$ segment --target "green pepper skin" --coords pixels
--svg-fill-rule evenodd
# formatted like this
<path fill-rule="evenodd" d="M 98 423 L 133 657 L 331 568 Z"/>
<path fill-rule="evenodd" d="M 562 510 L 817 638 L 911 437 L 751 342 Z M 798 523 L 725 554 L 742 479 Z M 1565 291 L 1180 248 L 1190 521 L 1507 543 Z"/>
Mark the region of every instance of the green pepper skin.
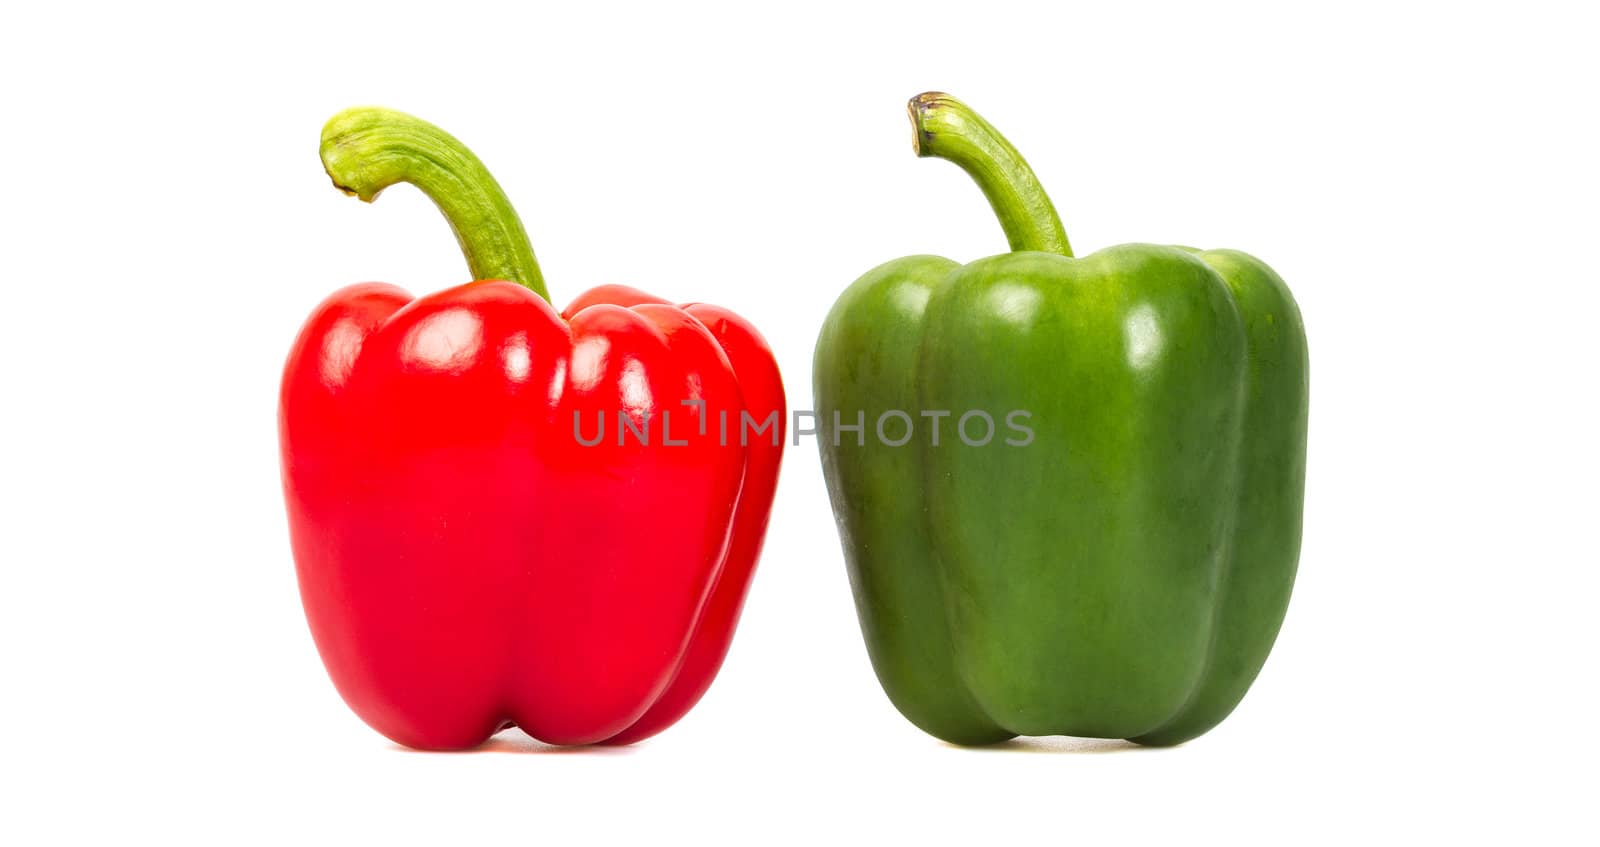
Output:
<path fill-rule="evenodd" d="M 923 155 L 946 156 L 974 173 L 999 212 L 1014 248 L 1041 245 L 964 265 L 931 255 L 897 259 L 868 272 L 841 296 L 820 332 L 814 369 L 822 458 L 868 652 L 889 698 L 909 720 L 934 736 L 958 744 L 994 743 L 1021 734 L 1128 738 L 1147 745 L 1175 745 L 1206 732 L 1230 714 L 1262 667 L 1285 614 L 1299 554 L 1308 397 L 1307 350 L 1301 316 L 1285 284 L 1266 265 L 1242 253 L 1138 244 L 1113 247 L 1076 260 L 1042 191 L 1009 145 L 988 148 L 990 171 L 966 164 L 927 129 L 969 135 L 994 130 L 945 94 L 913 100 Z M 974 415 L 959 429 L 960 418 L 973 409 L 990 414 L 994 436 L 980 447 L 987 427 Z M 892 446 L 907 430 L 893 410 L 907 412 L 915 426 L 908 444 Z"/>

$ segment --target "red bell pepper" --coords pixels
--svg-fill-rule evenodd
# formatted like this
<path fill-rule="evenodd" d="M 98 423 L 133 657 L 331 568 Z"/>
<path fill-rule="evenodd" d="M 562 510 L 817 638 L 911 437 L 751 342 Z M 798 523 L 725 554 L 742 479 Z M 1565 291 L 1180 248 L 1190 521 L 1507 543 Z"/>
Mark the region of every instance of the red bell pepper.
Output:
<path fill-rule="evenodd" d="M 322 158 L 337 187 L 368 201 L 397 181 L 415 184 L 439 206 L 456 234 L 476 281 L 416 299 L 390 284 L 358 284 L 336 292 L 314 311 L 293 345 L 283 374 L 279 421 L 283 479 L 301 596 L 316 645 L 339 693 L 364 721 L 395 742 L 424 749 L 468 749 L 511 724 L 550 744 L 627 743 L 653 735 L 681 718 L 705 692 L 725 656 L 762 542 L 780 463 L 786 403 L 772 352 L 753 326 L 722 307 L 675 305 L 632 289 L 611 285 L 588 291 L 559 315 L 550 305 L 526 233 L 499 186 L 466 147 L 434 126 L 391 110 L 355 109 L 336 116 L 322 132 Z"/>

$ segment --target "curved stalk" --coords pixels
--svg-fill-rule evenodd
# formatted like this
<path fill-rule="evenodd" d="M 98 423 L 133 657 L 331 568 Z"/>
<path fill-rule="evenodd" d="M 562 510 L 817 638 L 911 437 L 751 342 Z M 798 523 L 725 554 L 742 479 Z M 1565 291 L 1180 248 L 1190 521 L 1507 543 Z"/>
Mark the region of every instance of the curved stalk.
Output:
<path fill-rule="evenodd" d="M 973 178 L 989 201 L 1004 230 L 1012 251 L 1041 251 L 1072 257 L 1072 250 L 1059 217 L 1038 179 L 1019 153 L 993 126 L 955 97 L 939 92 L 927 92 L 911 99 L 907 106 L 914 128 L 914 148 L 918 156 L 943 158 L 956 164 Z"/>
<path fill-rule="evenodd" d="M 357 107 L 340 112 L 327 123 L 321 135 L 320 157 L 336 188 L 370 203 L 386 188 L 398 182 L 414 184 L 436 204 L 449 224 L 466 259 L 474 279 L 501 279 L 521 284 L 548 301 L 549 296 L 526 233 L 508 198 L 480 160 L 459 141 L 431 123 L 398 111 L 373 107 Z"/>

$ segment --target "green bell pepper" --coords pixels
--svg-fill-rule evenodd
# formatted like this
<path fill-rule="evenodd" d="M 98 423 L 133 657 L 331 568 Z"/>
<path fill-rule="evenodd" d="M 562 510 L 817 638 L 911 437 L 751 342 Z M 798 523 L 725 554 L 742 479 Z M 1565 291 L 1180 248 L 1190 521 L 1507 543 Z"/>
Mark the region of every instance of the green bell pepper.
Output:
<path fill-rule="evenodd" d="M 1301 534 L 1308 396 L 1307 346 L 1299 310 L 1283 281 L 1263 263 L 1240 252 L 1130 243 L 1076 259 L 1049 198 L 1017 151 L 978 115 L 949 95 L 928 92 L 910 101 L 918 156 L 949 159 L 972 176 L 995 209 L 1013 252 L 962 265 L 933 255 L 896 259 L 869 272 L 843 293 L 825 322 L 814 355 L 818 423 L 833 430 L 818 442 L 865 640 L 876 672 L 894 705 L 920 729 L 958 745 L 993 743 L 1021 734 L 1129 738 L 1145 745 L 1175 745 L 1210 730 L 1233 710 L 1263 665 L 1283 620 L 1297 565 Z"/>

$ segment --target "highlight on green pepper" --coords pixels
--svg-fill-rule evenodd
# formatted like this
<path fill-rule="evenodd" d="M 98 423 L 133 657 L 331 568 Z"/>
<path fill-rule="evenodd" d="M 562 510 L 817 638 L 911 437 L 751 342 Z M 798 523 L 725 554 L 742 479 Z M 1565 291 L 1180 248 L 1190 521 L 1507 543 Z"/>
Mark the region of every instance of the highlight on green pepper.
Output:
<path fill-rule="evenodd" d="M 1289 600 L 1300 550 L 1308 399 L 1308 354 L 1300 311 L 1283 281 L 1262 262 L 1242 252 L 1144 244 L 1120 245 L 1076 259 L 1049 197 L 1021 156 L 989 123 L 946 93 L 925 93 L 910 101 L 917 155 L 954 161 L 978 183 L 999 219 L 1013 251 L 965 265 L 927 254 L 896 259 L 871 270 L 843 292 L 824 324 L 814 354 L 815 401 L 821 422 L 876 420 L 893 411 L 931 416 L 952 410 L 1026 411 L 1031 438 L 1024 447 L 995 440 L 980 447 L 921 425 L 904 447 L 878 439 L 820 438 L 818 443 L 868 653 L 891 702 L 916 726 L 951 743 L 984 745 L 1024 734 L 1126 738 L 1145 745 L 1174 745 L 1208 732 L 1234 709 L 1258 674 L 1276 638 Z"/>

